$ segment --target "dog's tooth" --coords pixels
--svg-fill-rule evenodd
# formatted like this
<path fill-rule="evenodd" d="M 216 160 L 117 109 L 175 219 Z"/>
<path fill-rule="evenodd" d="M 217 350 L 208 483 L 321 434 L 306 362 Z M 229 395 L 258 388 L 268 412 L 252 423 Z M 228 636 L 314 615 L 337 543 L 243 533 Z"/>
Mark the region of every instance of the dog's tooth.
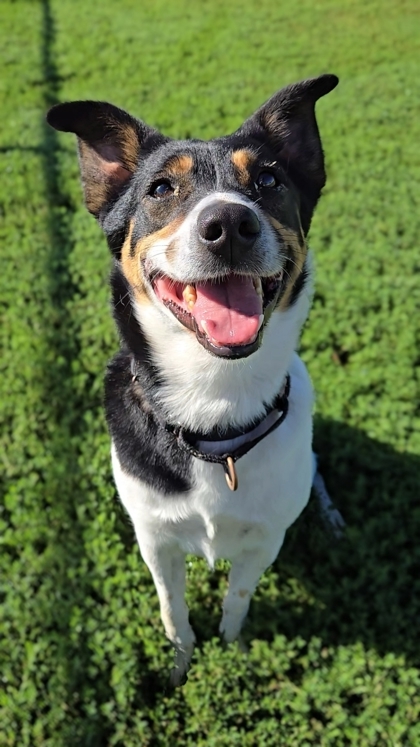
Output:
<path fill-rule="evenodd" d="M 263 295 L 261 279 L 259 277 L 253 279 L 253 284 L 256 291 L 259 296 L 262 297 Z"/>
<path fill-rule="evenodd" d="M 186 285 L 183 291 L 183 298 L 188 308 L 192 309 L 196 301 L 197 297 L 196 288 L 192 285 Z"/>
<path fill-rule="evenodd" d="M 209 336 L 207 330 L 207 322 L 206 320 L 202 320 L 201 322 L 201 326 L 204 332 L 207 336 Z"/>

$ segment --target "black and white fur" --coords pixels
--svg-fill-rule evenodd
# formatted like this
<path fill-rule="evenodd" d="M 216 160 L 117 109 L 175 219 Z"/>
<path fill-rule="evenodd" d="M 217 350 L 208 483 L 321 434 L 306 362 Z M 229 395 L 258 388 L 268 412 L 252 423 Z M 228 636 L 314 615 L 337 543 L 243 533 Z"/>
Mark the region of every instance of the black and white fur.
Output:
<path fill-rule="evenodd" d="M 165 632 L 177 651 L 172 681 L 175 686 L 184 680 L 195 644 L 185 599 L 185 554 L 192 553 L 206 558 L 211 567 L 219 557 L 231 560 L 228 592 L 224 601 L 220 631 L 227 642 L 237 639 L 261 573 L 276 559 L 286 532 L 308 502 L 312 479 L 312 387 L 305 367 L 295 351 L 311 303 L 312 271 L 306 241 L 312 214 L 325 182 L 324 159 L 314 113 L 316 100 L 335 88 L 336 76 L 326 75 L 283 88 L 232 135 L 207 142 L 171 140 L 113 105 L 99 102 L 73 102 L 53 107 L 47 121 L 56 128 L 78 135 L 80 164 L 87 208 L 96 216 L 105 231 L 115 261 L 111 280 L 115 318 L 121 335 L 121 349 L 109 366 L 105 384 L 106 413 L 112 440 L 112 464 L 119 495 L 133 522 L 141 553 L 152 574 L 157 589 Z M 188 313 L 181 291 L 211 281 L 228 285 L 234 275 L 249 278 L 263 292 L 264 310 L 256 337 L 241 341 L 241 345 L 219 345 Z M 181 449 L 165 424 L 177 424 L 203 437 L 216 427 L 221 435 L 232 428 L 246 430 L 266 412 L 290 374 L 289 410 L 284 422 L 236 463 L 239 490 L 229 491 L 221 465 L 204 462 Z M 167 298 L 158 293 L 157 278 L 164 278 Z M 178 308 L 171 287 L 181 290 Z M 220 229 L 211 234 L 208 223 Z"/>

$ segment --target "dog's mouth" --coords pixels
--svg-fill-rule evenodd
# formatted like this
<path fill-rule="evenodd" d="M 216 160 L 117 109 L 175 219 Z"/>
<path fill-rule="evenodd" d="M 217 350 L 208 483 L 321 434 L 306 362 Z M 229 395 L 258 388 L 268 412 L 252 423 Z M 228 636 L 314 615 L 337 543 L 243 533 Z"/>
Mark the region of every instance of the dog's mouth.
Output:
<path fill-rule="evenodd" d="M 261 343 L 264 324 L 268 318 L 278 298 L 283 275 L 282 271 L 275 275 L 265 278 L 234 274 L 230 274 L 218 280 L 208 280 L 185 284 L 162 274 L 153 277 L 152 286 L 156 296 L 186 328 L 194 332 L 200 344 L 210 352 L 220 357 L 239 358 L 246 357 L 258 349 Z"/>

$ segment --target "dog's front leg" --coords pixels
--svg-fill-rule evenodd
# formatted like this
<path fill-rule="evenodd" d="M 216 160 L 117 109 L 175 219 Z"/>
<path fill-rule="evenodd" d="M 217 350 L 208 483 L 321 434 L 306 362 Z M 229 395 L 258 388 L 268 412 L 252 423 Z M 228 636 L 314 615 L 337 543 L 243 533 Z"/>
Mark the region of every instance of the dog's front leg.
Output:
<path fill-rule="evenodd" d="M 263 573 L 276 558 L 284 539 L 284 532 L 276 544 L 275 548 L 271 545 L 267 548 L 256 550 L 245 550 L 233 560 L 229 577 L 229 587 L 223 603 L 223 614 L 219 629 L 221 634 L 226 642 L 231 642 L 237 639 L 249 608 L 251 598 Z"/>
<path fill-rule="evenodd" d="M 166 635 L 175 648 L 175 666 L 171 673 L 170 682 L 173 687 L 184 683 L 194 648 L 195 636 L 189 622 L 188 608 L 185 601 L 186 572 L 185 565 L 185 555 L 177 548 L 172 546 L 154 547 L 140 545 L 142 556 L 152 575 L 160 603 L 161 618 L 163 623 Z"/>

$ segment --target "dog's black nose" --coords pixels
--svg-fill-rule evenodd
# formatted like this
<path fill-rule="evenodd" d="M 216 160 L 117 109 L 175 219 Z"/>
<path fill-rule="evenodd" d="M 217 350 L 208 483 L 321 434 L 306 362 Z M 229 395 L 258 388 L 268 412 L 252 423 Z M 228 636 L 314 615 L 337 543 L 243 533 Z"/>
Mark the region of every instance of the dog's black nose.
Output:
<path fill-rule="evenodd" d="M 200 213 L 197 220 L 198 237 L 201 243 L 213 252 L 233 264 L 240 260 L 244 253 L 250 250 L 259 236 L 261 227 L 257 214 L 245 205 L 239 203 L 219 202 L 208 205 Z"/>

